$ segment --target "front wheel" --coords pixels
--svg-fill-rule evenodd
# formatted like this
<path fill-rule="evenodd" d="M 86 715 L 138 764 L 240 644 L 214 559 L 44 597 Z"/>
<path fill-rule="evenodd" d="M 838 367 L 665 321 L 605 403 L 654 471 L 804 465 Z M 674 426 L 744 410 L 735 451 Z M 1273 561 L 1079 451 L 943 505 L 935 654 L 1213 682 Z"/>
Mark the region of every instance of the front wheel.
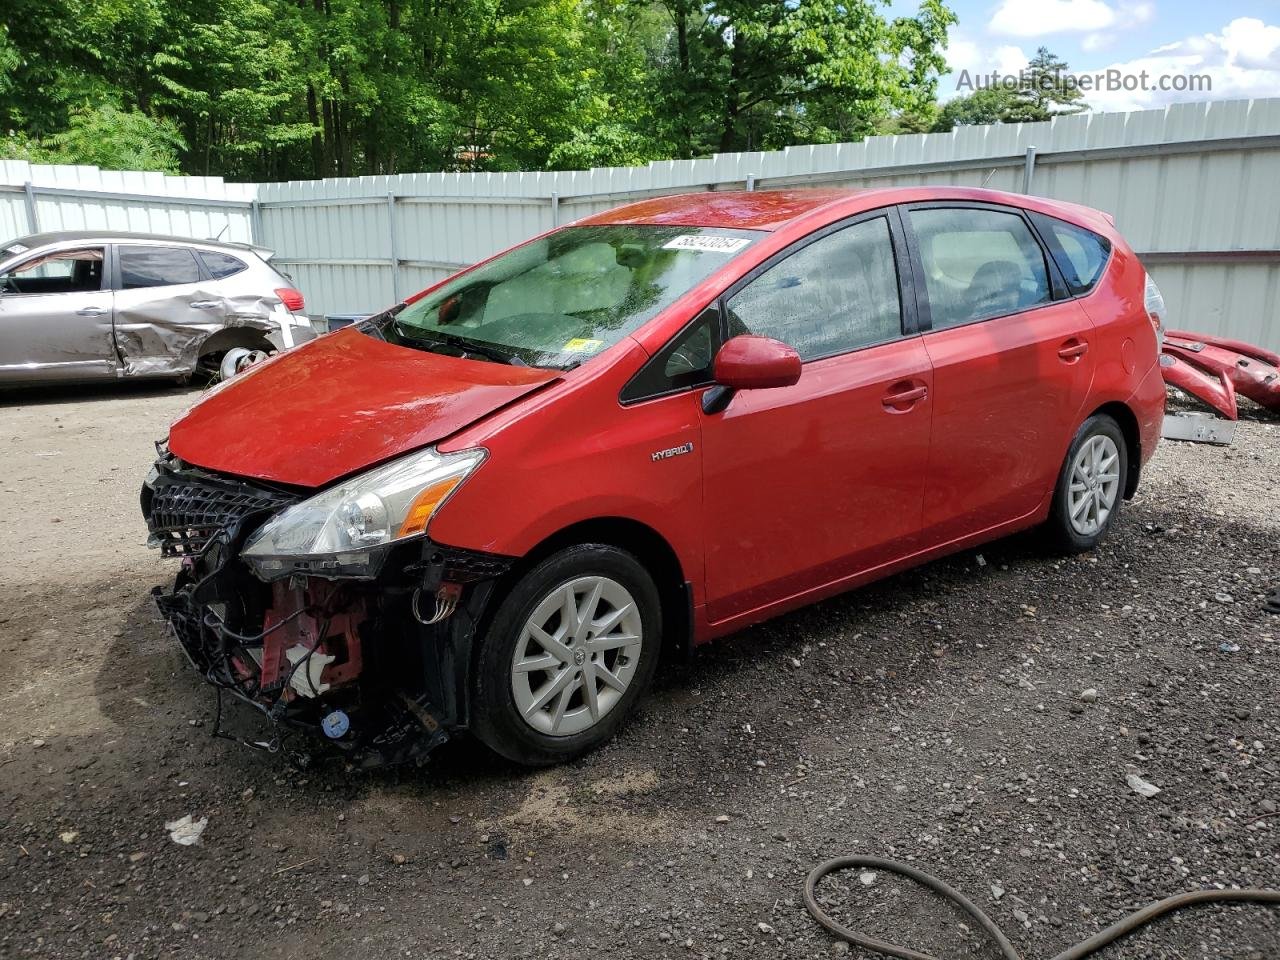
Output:
<path fill-rule="evenodd" d="M 661 645 L 661 611 L 658 592 L 651 576 L 633 555 L 614 547 L 596 543 L 565 548 L 540 562 L 520 579 L 501 603 L 479 649 L 473 686 L 472 727 L 478 738 L 501 756 L 525 765 L 545 765 L 564 761 L 611 738 L 653 678 Z"/>
<path fill-rule="evenodd" d="M 1045 530 L 1054 546 L 1067 553 L 1083 552 L 1094 548 L 1107 534 L 1119 510 L 1128 470 L 1126 441 L 1118 424 L 1109 416 L 1098 414 L 1087 419 L 1075 436 L 1061 470 Z"/>

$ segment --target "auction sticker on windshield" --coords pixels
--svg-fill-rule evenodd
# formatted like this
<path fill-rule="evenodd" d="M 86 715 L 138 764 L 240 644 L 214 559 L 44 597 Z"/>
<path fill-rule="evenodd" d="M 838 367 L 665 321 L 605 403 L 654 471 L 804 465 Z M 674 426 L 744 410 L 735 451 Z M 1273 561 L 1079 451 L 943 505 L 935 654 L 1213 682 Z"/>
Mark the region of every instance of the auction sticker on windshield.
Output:
<path fill-rule="evenodd" d="M 740 250 L 752 241 L 748 238 L 708 235 L 681 235 L 663 244 L 663 249 L 684 250 L 691 250 L 709 252 L 732 253 Z"/>

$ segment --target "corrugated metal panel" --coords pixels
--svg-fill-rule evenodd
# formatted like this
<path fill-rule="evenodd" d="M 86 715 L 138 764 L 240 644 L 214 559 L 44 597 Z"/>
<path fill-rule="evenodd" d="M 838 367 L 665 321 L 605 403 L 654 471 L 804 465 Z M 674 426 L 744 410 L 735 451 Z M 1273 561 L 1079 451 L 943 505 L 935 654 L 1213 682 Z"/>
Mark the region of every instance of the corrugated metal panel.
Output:
<path fill-rule="evenodd" d="M 147 173 L 110 173 L 90 167 L 42 167 L 0 160 L 0 236 L 29 232 L 26 184 L 31 183 L 40 227 L 131 229 L 257 241 L 276 249 L 280 263 L 307 295 L 310 310 L 321 313 L 370 313 L 454 271 L 544 230 L 643 196 L 711 189 L 808 185 L 886 187 L 913 184 L 964 185 L 1021 191 L 1028 148 L 1037 150 L 1031 193 L 1087 204 L 1112 213 L 1136 250 L 1150 255 L 1150 268 L 1165 292 L 1173 323 L 1280 347 L 1280 277 L 1280 99 L 1182 104 L 1159 110 L 1059 117 L 1049 122 L 959 128 L 951 133 L 870 138 L 859 143 L 799 146 L 768 153 L 727 154 L 699 160 L 655 162 L 643 167 L 580 171 L 485 174 L 431 173 L 269 184 L 227 184 L 217 178 L 179 178 Z"/>

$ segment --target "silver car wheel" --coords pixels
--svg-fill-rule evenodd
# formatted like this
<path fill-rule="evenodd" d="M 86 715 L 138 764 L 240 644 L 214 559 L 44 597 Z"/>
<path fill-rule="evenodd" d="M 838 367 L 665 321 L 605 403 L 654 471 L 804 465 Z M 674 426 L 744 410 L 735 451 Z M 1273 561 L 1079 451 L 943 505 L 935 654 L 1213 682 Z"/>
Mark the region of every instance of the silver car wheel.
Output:
<path fill-rule="evenodd" d="M 517 710 L 528 725 L 544 735 L 563 737 L 577 734 L 595 725 L 619 703 L 637 672 L 643 643 L 643 629 L 639 608 L 630 592 L 618 582 L 605 577 L 587 575 L 558 586 L 539 601 L 523 627 L 512 659 L 512 689 Z"/>
<path fill-rule="evenodd" d="M 1072 464 L 1067 501 L 1070 523 L 1074 531 L 1081 536 L 1094 536 L 1102 529 L 1115 506 L 1119 495 L 1120 481 L 1120 454 L 1115 441 L 1107 435 L 1094 435 L 1081 446 Z"/>

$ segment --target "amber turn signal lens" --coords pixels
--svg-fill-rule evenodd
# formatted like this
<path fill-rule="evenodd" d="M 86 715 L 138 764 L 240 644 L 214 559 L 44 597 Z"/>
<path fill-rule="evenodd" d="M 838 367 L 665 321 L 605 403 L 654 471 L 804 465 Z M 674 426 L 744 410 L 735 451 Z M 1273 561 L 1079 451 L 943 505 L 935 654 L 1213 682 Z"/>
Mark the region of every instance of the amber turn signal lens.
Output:
<path fill-rule="evenodd" d="M 398 538 L 423 533 L 434 511 L 461 481 L 462 477 L 452 477 L 433 483 L 421 491 L 413 500 L 397 535 Z"/>

